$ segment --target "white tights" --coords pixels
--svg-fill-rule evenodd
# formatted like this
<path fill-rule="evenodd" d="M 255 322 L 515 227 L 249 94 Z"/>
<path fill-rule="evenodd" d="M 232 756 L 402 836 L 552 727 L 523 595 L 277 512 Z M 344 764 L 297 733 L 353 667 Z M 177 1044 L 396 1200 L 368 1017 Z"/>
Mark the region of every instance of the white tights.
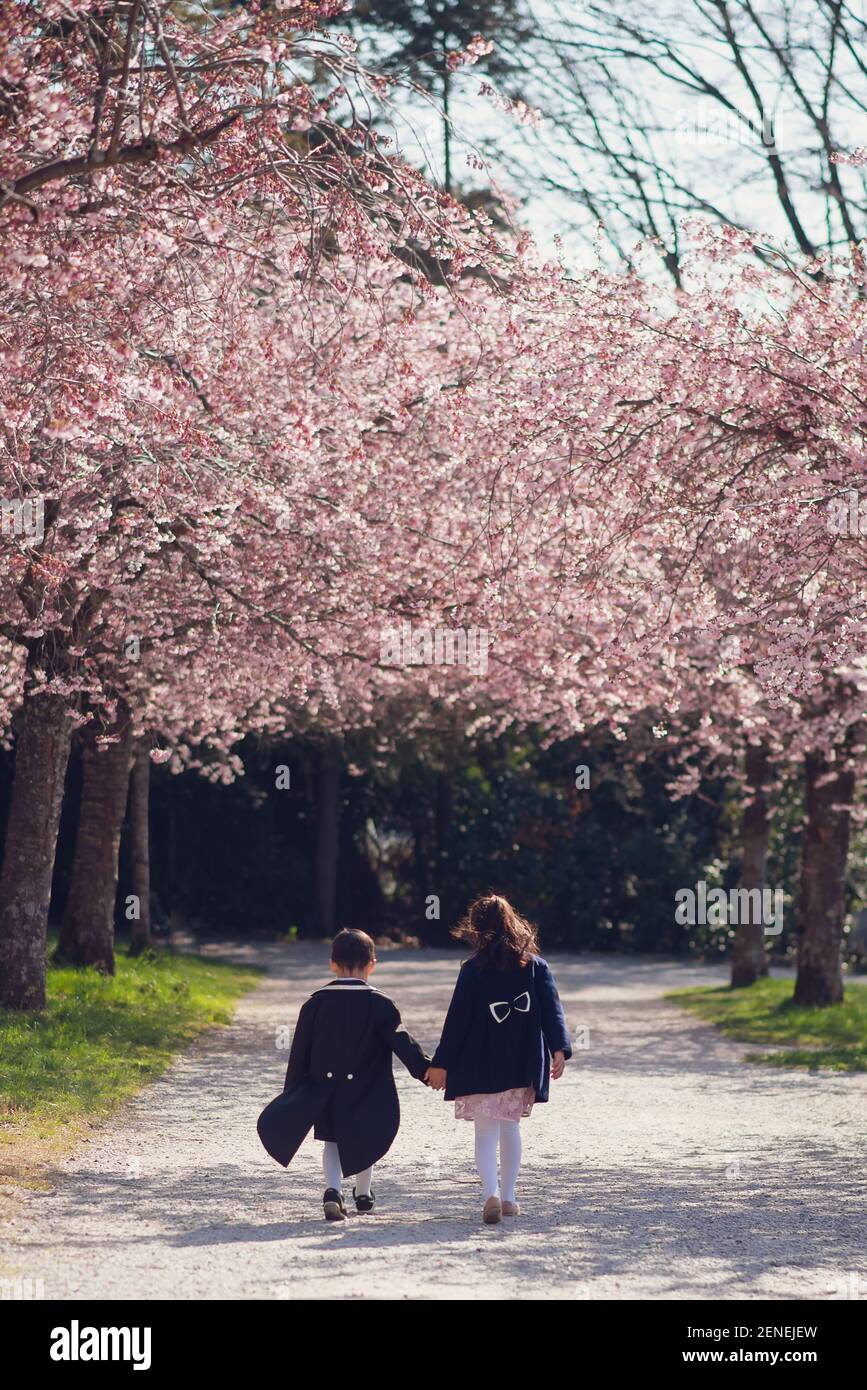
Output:
<path fill-rule="evenodd" d="M 343 1178 L 337 1143 L 330 1141 L 325 1141 L 323 1148 L 323 1169 L 326 1187 L 341 1191 Z M 356 1195 L 370 1195 L 373 1168 L 371 1167 L 355 1176 L 354 1184 Z"/>
<path fill-rule="evenodd" d="M 515 1187 L 521 1162 L 522 1146 L 519 1121 L 482 1118 L 475 1120 L 475 1153 L 476 1165 L 483 1185 L 485 1201 L 492 1196 L 501 1196 L 504 1201 L 515 1201 Z M 500 1163 L 500 1179 L 498 1183 L 497 1158 L 498 1142 Z"/>

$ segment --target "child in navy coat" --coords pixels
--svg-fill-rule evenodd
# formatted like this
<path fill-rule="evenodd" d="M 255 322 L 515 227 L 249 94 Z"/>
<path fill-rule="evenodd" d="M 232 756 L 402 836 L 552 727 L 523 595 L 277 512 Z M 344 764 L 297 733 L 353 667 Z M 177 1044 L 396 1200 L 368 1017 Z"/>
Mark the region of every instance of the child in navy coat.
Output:
<path fill-rule="evenodd" d="M 475 954 L 462 964 L 428 1079 L 432 1088 L 445 1090 L 445 1100 L 455 1100 L 455 1118 L 475 1121 L 475 1159 L 484 1190 L 483 1220 L 490 1225 L 520 1213 L 515 1191 L 521 1158 L 520 1118 L 529 1116 L 534 1104 L 548 1102 L 550 1077 L 559 1080 L 573 1051 L 552 972 L 539 954 L 535 929 L 503 898 L 490 893 L 474 902 L 453 935 L 473 946 Z"/>
<path fill-rule="evenodd" d="M 391 1056 L 395 1053 L 415 1078 L 424 1082 L 431 1061 L 403 1026 L 395 1003 L 367 983 L 376 962 L 374 943 L 365 932 L 344 929 L 332 941 L 331 968 L 338 978 L 316 991 L 302 1006 L 293 1037 L 283 1093 L 270 1103 L 258 1118 L 258 1133 L 265 1148 L 284 1168 L 291 1161 L 312 1126 L 315 1139 L 324 1142 L 323 1160 L 326 1188 L 323 1201 L 326 1220 L 345 1220 L 346 1211 L 342 1193 L 342 1175 L 355 1175 L 353 1195 L 358 1213 L 372 1213 L 376 1199 L 371 1187 L 373 1165 L 388 1151 L 399 1129 L 400 1113 Z"/>

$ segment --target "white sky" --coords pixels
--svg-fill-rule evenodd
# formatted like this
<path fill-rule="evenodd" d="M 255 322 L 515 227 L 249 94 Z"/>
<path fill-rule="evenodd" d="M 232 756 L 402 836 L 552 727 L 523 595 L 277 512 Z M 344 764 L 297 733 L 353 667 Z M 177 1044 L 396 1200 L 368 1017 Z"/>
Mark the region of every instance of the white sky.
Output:
<path fill-rule="evenodd" d="M 626 69 L 635 82 L 629 105 L 659 127 L 655 147 L 678 178 L 700 188 L 703 196 L 769 238 L 785 240 L 790 232 L 773 191 L 758 129 L 752 132 L 733 115 L 728 119 L 717 103 L 653 76 L 651 69 L 633 60 Z M 527 168 L 557 174 L 566 169 L 572 187 L 588 184 L 595 190 L 606 183 L 600 166 L 545 116 L 543 92 L 541 129 L 525 130 L 478 91 L 481 82 L 490 80 L 476 67 L 464 67 L 456 77 L 453 93 L 453 176 L 463 187 L 483 184 L 487 177 L 467 165 L 473 142 L 497 141 L 509 162 L 524 160 Z M 697 32 L 702 12 L 714 14 L 713 6 L 697 0 L 618 0 L 617 13 L 655 24 L 662 34 L 676 37 L 680 51 L 723 89 L 742 115 L 755 117 L 750 95 L 728 59 L 723 45 Z M 792 99 L 790 86 L 781 80 L 777 61 L 750 41 L 744 49 L 765 107 L 773 117 L 773 134 L 786 167 L 817 181 L 816 134 Z M 775 34 L 786 32 L 798 60 L 800 78 L 813 96 L 822 78 L 814 53 L 824 51 L 828 14 L 819 0 L 757 0 L 757 11 Z M 552 192 L 526 197 L 526 182 L 494 161 L 490 177 L 522 200 L 520 219 L 547 249 L 556 233 L 564 236 L 570 261 L 591 261 L 593 248 L 572 233 L 579 210 L 576 199 Z M 407 113 L 413 129 L 404 124 L 399 138 L 408 156 L 442 179 L 442 134 L 434 109 L 417 103 Z M 582 26 L 569 31 L 580 63 L 598 40 L 598 28 L 583 0 L 564 0 L 556 7 L 547 0 L 527 0 L 542 24 L 561 29 L 565 22 Z M 867 115 L 840 100 L 831 106 L 831 127 L 842 148 L 867 147 Z M 814 239 L 824 240 L 826 199 L 798 193 L 798 206 Z M 839 69 L 858 94 L 867 100 L 867 81 L 845 54 Z M 853 0 L 849 11 L 867 25 L 867 0 Z M 541 73 L 540 84 L 561 82 L 559 73 Z M 862 180 L 847 171 L 845 178 Z"/>

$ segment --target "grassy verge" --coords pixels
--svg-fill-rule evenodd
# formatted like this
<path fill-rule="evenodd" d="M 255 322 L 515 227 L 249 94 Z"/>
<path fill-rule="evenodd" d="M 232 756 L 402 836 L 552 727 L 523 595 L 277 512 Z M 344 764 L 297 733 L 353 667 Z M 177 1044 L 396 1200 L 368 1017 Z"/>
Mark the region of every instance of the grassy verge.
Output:
<path fill-rule="evenodd" d="M 236 999 L 255 985 L 258 971 L 160 950 L 134 960 L 120 950 L 114 978 L 104 978 L 91 971 L 49 967 L 47 1011 L 24 1015 L 0 1009 L 0 1182 L 40 1186 L 52 1164 L 145 1083 L 162 1073 L 180 1050 L 206 1028 L 230 1021 Z"/>
<path fill-rule="evenodd" d="M 771 1052 L 749 1052 L 745 1060 L 780 1067 L 824 1068 L 840 1072 L 867 1072 L 867 985 L 847 983 L 844 1003 L 823 1009 L 798 1008 L 791 1002 L 793 979 L 767 979 L 747 988 L 733 990 L 729 987 L 680 990 L 666 996 L 737 1041 L 770 1045 L 783 1050 Z"/>

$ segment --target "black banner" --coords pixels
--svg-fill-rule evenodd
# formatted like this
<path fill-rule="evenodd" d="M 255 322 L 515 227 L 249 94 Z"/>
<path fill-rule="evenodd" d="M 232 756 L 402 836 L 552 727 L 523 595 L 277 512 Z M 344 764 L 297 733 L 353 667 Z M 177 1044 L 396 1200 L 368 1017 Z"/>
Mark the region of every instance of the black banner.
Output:
<path fill-rule="evenodd" d="M 827 1374 L 851 1364 L 851 1346 L 863 1329 L 863 1305 L 860 1301 L 818 1302 L 591 1302 L 550 1299 L 542 1321 L 527 1319 L 528 1338 L 522 1339 L 516 1311 L 492 1300 L 488 1307 L 482 1295 L 449 1317 L 449 1325 L 429 1318 L 434 1300 L 405 1300 L 382 1307 L 379 1300 L 323 1300 L 321 1311 L 312 1300 L 293 1310 L 293 1299 L 235 1303 L 207 1302 L 0 1302 L 0 1326 L 7 1358 L 14 1349 L 23 1370 L 63 1381 L 70 1376 L 128 1375 L 214 1375 L 223 1385 L 229 1377 L 250 1376 L 280 1357 L 287 1377 L 339 1349 L 338 1315 L 348 1352 L 393 1356 L 388 1374 L 413 1374 L 406 1342 L 393 1332 L 425 1315 L 419 1334 L 431 1343 L 431 1358 L 451 1353 L 454 1320 L 460 1324 L 461 1359 L 503 1361 L 566 1358 L 579 1377 L 597 1367 L 613 1374 L 667 1375 L 676 1368 L 699 1378 L 709 1370 L 757 1367 L 774 1374 L 794 1367 Z"/>

